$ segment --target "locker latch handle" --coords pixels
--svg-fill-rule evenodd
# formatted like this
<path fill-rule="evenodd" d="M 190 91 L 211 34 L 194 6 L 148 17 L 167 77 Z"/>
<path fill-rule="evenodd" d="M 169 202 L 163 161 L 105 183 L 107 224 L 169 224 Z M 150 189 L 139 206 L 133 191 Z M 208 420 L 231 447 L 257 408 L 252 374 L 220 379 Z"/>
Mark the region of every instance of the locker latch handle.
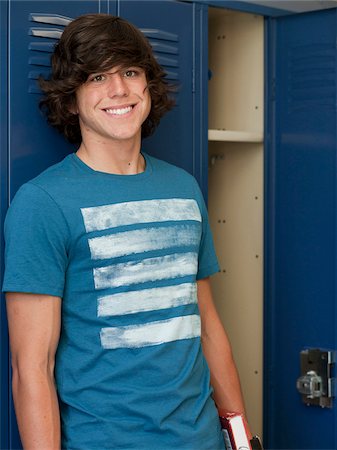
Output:
<path fill-rule="evenodd" d="M 297 383 L 297 388 L 299 392 L 303 395 L 305 395 L 308 399 L 312 399 L 321 397 L 323 393 L 322 384 L 322 377 L 318 375 L 314 370 L 307 372 L 307 374 L 302 376 L 298 378 Z"/>
<path fill-rule="evenodd" d="M 300 352 L 301 372 L 301 376 L 297 379 L 296 386 L 302 397 L 303 402 L 307 405 L 316 405 L 322 407 L 332 407 L 332 402 L 335 395 L 335 379 L 332 375 L 333 367 L 335 363 L 335 358 L 336 352 L 332 351 L 317 349 L 307 349 Z"/>

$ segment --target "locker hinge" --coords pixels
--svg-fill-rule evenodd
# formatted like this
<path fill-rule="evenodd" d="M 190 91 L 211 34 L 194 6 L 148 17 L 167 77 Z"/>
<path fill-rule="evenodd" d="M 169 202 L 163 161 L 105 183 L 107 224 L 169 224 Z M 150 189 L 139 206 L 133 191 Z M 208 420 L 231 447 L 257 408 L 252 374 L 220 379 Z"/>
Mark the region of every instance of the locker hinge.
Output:
<path fill-rule="evenodd" d="M 297 379 L 297 388 L 302 397 L 303 402 L 307 405 L 314 405 L 322 407 L 322 408 L 327 407 L 331 408 L 335 394 L 335 378 L 332 377 L 332 370 L 336 360 L 336 352 L 318 349 L 307 349 L 300 352 L 301 371 L 302 375 Z"/>

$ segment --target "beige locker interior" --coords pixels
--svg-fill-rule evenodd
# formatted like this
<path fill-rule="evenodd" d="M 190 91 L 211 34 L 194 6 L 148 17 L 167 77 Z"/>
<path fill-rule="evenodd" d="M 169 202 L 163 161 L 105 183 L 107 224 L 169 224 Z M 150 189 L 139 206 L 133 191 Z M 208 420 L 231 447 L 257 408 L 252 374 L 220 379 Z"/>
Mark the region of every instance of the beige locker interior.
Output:
<path fill-rule="evenodd" d="M 264 62 L 264 26 L 263 17 L 251 14 L 235 12 L 216 8 L 209 8 L 209 67 L 211 74 L 209 86 L 209 215 L 221 271 L 212 278 L 212 286 L 218 310 L 231 341 L 242 384 L 248 417 L 253 434 L 262 434 L 263 342 L 263 172 Z"/>

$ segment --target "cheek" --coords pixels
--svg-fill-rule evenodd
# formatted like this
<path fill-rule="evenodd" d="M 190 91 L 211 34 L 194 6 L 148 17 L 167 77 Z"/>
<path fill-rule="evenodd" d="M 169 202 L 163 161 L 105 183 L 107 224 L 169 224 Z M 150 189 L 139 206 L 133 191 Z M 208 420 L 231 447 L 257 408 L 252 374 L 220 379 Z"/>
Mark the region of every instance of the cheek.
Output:
<path fill-rule="evenodd" d="M 151 99 L 148 89 L 146 91 L 146 111 L 147 115 L 148 115 L 151 109 Z"/>
<path fill-rule="evenodd" d="M 99 92 L 97 92 L 83 87 L 78 90 L 75 101 L 75 106 L 77 110 L 77 113 L 87 114 L 98 102 L 99 96 Z"/>

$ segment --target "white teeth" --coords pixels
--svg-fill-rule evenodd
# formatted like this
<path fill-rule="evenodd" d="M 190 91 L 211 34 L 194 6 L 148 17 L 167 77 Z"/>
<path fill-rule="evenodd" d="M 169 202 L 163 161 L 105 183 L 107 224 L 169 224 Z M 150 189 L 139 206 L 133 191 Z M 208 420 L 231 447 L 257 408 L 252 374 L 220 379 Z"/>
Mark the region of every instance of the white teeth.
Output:
<path fill-rule="evenodd" d="M 110 114 L 118 115 L 122 115 L 126 114 L 132 110 L 132 106 L 128 106 L 130 107 L 121 108 L 111 109 L 105 109 L 106 112 Z"/>

